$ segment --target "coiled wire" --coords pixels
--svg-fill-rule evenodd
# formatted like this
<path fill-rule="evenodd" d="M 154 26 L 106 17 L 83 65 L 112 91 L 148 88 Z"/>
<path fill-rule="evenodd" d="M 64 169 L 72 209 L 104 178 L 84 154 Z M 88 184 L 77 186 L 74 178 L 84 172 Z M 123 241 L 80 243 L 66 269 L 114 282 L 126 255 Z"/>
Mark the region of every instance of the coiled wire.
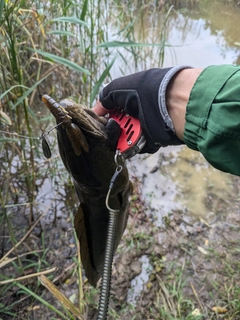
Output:
<path fill-rule="evenodd" d="M 118 214 L 120 210 L 116 209 L 109 208 L 109 200 L 111 191 L 114 183 L 118 175 L 122 170 L 122 166 L 118 165 L 115 172 L 112 177 L 106 199 L 106 206 L 109 211 L 109 219 L 107 239 L 106 246 L 105 255 L 101 285 L 97 320 L 103 320 L 107 319 L 109 299 L 111 286 L 112 264 L 114 254 L 115 242 L 116 230 L 118 219 Z"/>

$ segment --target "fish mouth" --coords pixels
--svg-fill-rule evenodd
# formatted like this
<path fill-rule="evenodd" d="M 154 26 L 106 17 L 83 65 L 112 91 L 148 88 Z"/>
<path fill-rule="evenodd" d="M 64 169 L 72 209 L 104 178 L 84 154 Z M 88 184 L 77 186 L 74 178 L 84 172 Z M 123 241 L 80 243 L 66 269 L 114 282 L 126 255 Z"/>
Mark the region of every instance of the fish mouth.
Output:
<path fill-rule="evenodd" d="M 48 95 L 43 95 L 42 100 L 55 118 L 58 125 L 65 129 L 67 135 L 71 143 L 73 149 L 76 155 L 80 156 L 83 149 L 85 152 L 89 152 L 89 145 L 87 139 L 88 137 L 93 139 L 105 141 L 107 138 L 107 136 L 104 129 L 107 122 L 107 119 L 98 116 L 90 109 L 81 105 L 77 104 L 73 101 L 69 99 L 62 100 L 58 103 Z"/>

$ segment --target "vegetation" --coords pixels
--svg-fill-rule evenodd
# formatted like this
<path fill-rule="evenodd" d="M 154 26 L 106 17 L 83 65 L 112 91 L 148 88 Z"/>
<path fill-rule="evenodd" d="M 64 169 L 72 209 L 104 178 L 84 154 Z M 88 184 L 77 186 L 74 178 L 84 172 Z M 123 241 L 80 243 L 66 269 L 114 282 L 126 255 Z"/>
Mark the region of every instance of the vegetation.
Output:
<path fill-rule="evenodd" d="M 99 289 L 95 289 L 86 284 L 82 274 L 79 252 L 71 221 L 77 202 L 72 183 L 67 175 L 59 158 L 54 134 L 49 134 L 47 138 L 51 149 L 52 157 L 44 160 L 40 135 L 44 132 L 48 132 L 54 125 L 51 117 L 41 102 L 41 95 L 47 93 L 57 100 L 69 96 L 91 108 L 103 83 L 108 82 L 113 76 L 127 73 L 150 67 L 162 66 L 166 41 L 166 23 L 171 10 L 170 0 L 161 12 L 160 3 L 150 4 L 146 1 L 98 1 L 88 0 L 72 2 L 67 0 L 51 1 L 0 0 L 0 159 L 1 163 L 0 172 L 0 273 L 0 319 L 45 319 L 49 313 L 49 319 L 82 319 L 92 313 L 96 312 Z M 195 317 L 192 313 L 195 301 L 185 299 L 183 292 L 184 284 L 183 277 L 185 266 L 169 270 L 169 283 L 163 283 L 159 277 L 160 268 L 155 262 L 161 258 L 157 255 L 151 258 L 155 269 L 152 273 L 155 289 L 156 299 L 149 310 L 149 317 L 156 319 L 203 319 L 201 312 Z M 128 251 L 132 248 L 139 254 L 154 244 L 152 232 L 148 233 L 133 230 L 133 238 L 127 235 L 123 243 L 127 245 Z M 233 283 L 231 288 L 222 288 L 224 300 L 231 310 L 231 317 L 225 319 L 238 319 L 240 313 L 239 290 Z M 110 306 L 110 318 L 115 319 L 133 312 L 132 320 L 142 313 L 132 305 L 125 303 L 119 311 L 119 301 Z M 136 192 L 137 205 L 132 208 L 132 217 L 141 211 L 144 205 Z M 228 272 L 233 276 L 238 267 L 224 264 Z M 172 1 L 175 6 L 184 4 L 180 1 Z M 61 219 L 66 222 L 59 227 Z M 47 282 L 45 275 L 50 279 L 51 283 Z M 120 247 L 119 252 L 127 251 Z M 215 283 L 217 290 L 220 283 Z M 188 5 L 194 2 L 189 0 Z"/>

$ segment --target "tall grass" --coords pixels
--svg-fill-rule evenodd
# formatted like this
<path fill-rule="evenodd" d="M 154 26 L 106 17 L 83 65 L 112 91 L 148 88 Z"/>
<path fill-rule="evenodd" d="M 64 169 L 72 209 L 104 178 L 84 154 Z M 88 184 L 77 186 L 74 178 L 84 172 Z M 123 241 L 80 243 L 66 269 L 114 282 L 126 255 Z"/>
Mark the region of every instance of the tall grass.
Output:
<path fill-rule="evenodd" d="M 152 65 L 161 67 L 164 55 L 164 33 L 160 29 L 166 19 L 158 13 L 157 8 L 135 2 L 124 3 L 116 1 L 98 1 L 88 0 L 72 2 L 68 0 L 56 1 L 30 1 L 20 0 L 10 1 L 0 0 L 0 149 L 0 182 L 0 258 L 0 281 L 25 276 L 31 269 L 33 274 L 51 267 L 46 257 L 49 249 L 45 239 L 46 233 L 38 219 L 42 212 L 54 214 L 53 222 L 56 221 L 59 207 L 67 207 L 61 190 L 68 188 L 70 182 L 57 155 L 55 139 L 52 134 L 49 138 L 53 156 L 49 161 L 43 158 L 39 136 L 51 126 L 52 118 L 45 110 L 40 100 L 40 94 L 48 93 L 58 100 L 64 97 L 70 97 L 90 107 L 92 106 L 103 83 L 122 73 L 131 72 Z M 42 294 L 36 278 L 30 284 L 30 288 L 23 285 L 18 285 L 14 282 L 0 286 L 0 313 L 6 316 L 20 318 L 16 311 L 22 305 L 22 301 Z M 156 14 L 154 28 L 149 28 L 149 18 Z M 73 273 L 78 274 L 79 262 L 74 261 Z M 79 293 L 83 293 L 81 277 L 79 277 Z M 91 299 L 91 290 L 84 293 Z M 21 299 L 13 300 L 16 293 Z M 36 239 L 36 227 L 40 240 Z M 66 317 L 67 311 L 64 315 L 58 312 L 59 316 Z M 83 301 L 79 302 L 83 312 Z M 147 33 L 149 42 L 144 41 Z M 9 304 L 5 297 L 7 291 Z M 53 193 L 49 193 L 49 185 Z M 35 227 L 27 232 L 31 226 Z M 37 253 L 38 248 L 43 251 Z"/>

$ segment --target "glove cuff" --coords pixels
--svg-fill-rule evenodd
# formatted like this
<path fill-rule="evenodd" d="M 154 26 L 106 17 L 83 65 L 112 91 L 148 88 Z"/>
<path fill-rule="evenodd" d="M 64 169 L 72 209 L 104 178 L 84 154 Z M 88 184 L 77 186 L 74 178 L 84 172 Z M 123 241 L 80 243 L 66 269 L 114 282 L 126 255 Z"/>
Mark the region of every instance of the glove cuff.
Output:
<path fill-rule="evenodd" d="M 143 93 L 139 90 L 138 92 L 142 102 L 139 115 L 143 129 L 147 134 L 153 142 L 157 148 L 166 146 L 171 145 L 179 145 L 185 143 L 177 137 L 175 131 L 172 121 L 168 113 L 166 102 L 166 93 L 167 87 L 170 81 L 176 73 L 183 69 L 192 68 L 191 66 L 184 65 L 175 67 L 159 69 L 160 68 L 151 69 L 145 73 L 145 78 L 141 85 L 151 89 L 151 93 L 146 96 L 146 92 Z"/>
<path fill-rule="evenodd" d="M 175 131 L 172 120 L 169 115 L 167 110 L 166 101 L 166 90 L 169 83 L 175 74 L 181 70 L 189 68 L 193 68 L 190 66 L 185 65 L 181 66 L 177 66 L 170 69 L 165 75 L 160 84 L 159 89 L 158 96 L 158 100 L 159 110 L 162 117 L 167 127 L 172 130 L 172 131 L 175 135 Z"/>

